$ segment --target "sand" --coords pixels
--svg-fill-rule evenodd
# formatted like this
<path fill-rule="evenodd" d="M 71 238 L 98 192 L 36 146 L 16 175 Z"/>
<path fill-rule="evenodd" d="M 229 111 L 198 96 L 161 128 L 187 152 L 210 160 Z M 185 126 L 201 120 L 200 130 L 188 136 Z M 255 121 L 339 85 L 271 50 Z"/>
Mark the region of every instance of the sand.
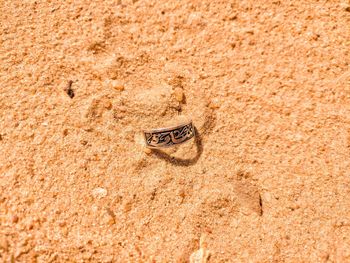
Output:
<path fill-rule="evenodd" d="M 2 0 L 0 4 L 0 262 L 322 262 L 350 262 L 350 53 L 350 4 L 345 1 L 117 1 L 64 1 Z M 199 132 L 196 139 L 177 147 L 161 151 L 150 151 L 145 148 L 141 130 L 169 125 L 190 117 Z"/>

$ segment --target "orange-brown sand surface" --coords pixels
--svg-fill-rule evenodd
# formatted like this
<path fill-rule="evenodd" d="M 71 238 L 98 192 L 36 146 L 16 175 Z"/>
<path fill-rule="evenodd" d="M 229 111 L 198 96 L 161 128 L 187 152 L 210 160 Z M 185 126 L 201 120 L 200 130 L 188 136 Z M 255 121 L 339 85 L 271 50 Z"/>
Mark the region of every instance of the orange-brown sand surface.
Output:
<path fill-rule="evenodd" d="M 0 262 L 290 262 L 350 262 L 350 4 L 346 1 L 216 1 L 70 0 L 64 1 L 0 0 Z M 159 151 L 151 151 L 145 147 L 142 129 L 157 128 L 173 124 L 185 118 L 192 118 L 198 137 L 177 147 Z"/>

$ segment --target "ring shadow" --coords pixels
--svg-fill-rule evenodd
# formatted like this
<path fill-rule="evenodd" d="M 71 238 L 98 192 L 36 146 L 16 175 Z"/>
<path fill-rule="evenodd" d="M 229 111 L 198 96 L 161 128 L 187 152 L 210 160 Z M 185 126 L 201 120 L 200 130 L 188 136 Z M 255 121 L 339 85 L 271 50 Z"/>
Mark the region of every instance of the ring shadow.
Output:
<path fill-rule="evenodd" d="M 195 164 L 199 159 L 203 151 L 202 139 L 196 127 L 194 127 L 195 133 L 194 140 L 195 138 L 196 150 L 196 154 L 197 155 L 192 158 L 187 159 L 174 157 L 160 150 L 156 149 L 152 149 L 152 151 L 157 157 L 177 166 L 190 166 Z"/>

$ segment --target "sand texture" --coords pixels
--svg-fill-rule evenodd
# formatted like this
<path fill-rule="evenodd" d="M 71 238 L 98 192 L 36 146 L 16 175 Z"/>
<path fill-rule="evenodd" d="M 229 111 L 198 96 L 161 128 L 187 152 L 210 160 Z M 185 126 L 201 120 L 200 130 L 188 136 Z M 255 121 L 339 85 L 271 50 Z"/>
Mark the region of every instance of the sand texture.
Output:
<path fill-rule="evenodd" d="M 350 3 L 346 1 L 221 1 L 203 0 L 185 1 L 111 0 L 107 1 L 71 0 L 64 1 L 0 0 L 0 262 L 311 262 L 350 262 Z M 145 150 L 142 129 L 158 128 L 180 122 L 192 118 L 198 134 L 196 138 L 180 146 L 162 151 Z"/>

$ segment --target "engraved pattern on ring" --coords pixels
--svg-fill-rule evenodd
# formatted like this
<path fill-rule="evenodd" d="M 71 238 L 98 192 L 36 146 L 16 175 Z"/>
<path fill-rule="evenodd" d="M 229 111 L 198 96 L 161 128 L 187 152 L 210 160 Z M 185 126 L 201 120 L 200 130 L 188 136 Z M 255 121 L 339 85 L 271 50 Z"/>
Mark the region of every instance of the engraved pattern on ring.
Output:
<path fill-rule="evenodd" d="M 183 143 L 183 142 L 187 141 L 193 137 L 194 137 L 195 133 L 194 128 L 192 122 L 191 123 L 176 127 L 177 128 L 167 130 L 167 129 L 162 130 L 164 131 L 144 132 L 147 146 L 152 148 L 167 147 L 168 147 Z"/>

